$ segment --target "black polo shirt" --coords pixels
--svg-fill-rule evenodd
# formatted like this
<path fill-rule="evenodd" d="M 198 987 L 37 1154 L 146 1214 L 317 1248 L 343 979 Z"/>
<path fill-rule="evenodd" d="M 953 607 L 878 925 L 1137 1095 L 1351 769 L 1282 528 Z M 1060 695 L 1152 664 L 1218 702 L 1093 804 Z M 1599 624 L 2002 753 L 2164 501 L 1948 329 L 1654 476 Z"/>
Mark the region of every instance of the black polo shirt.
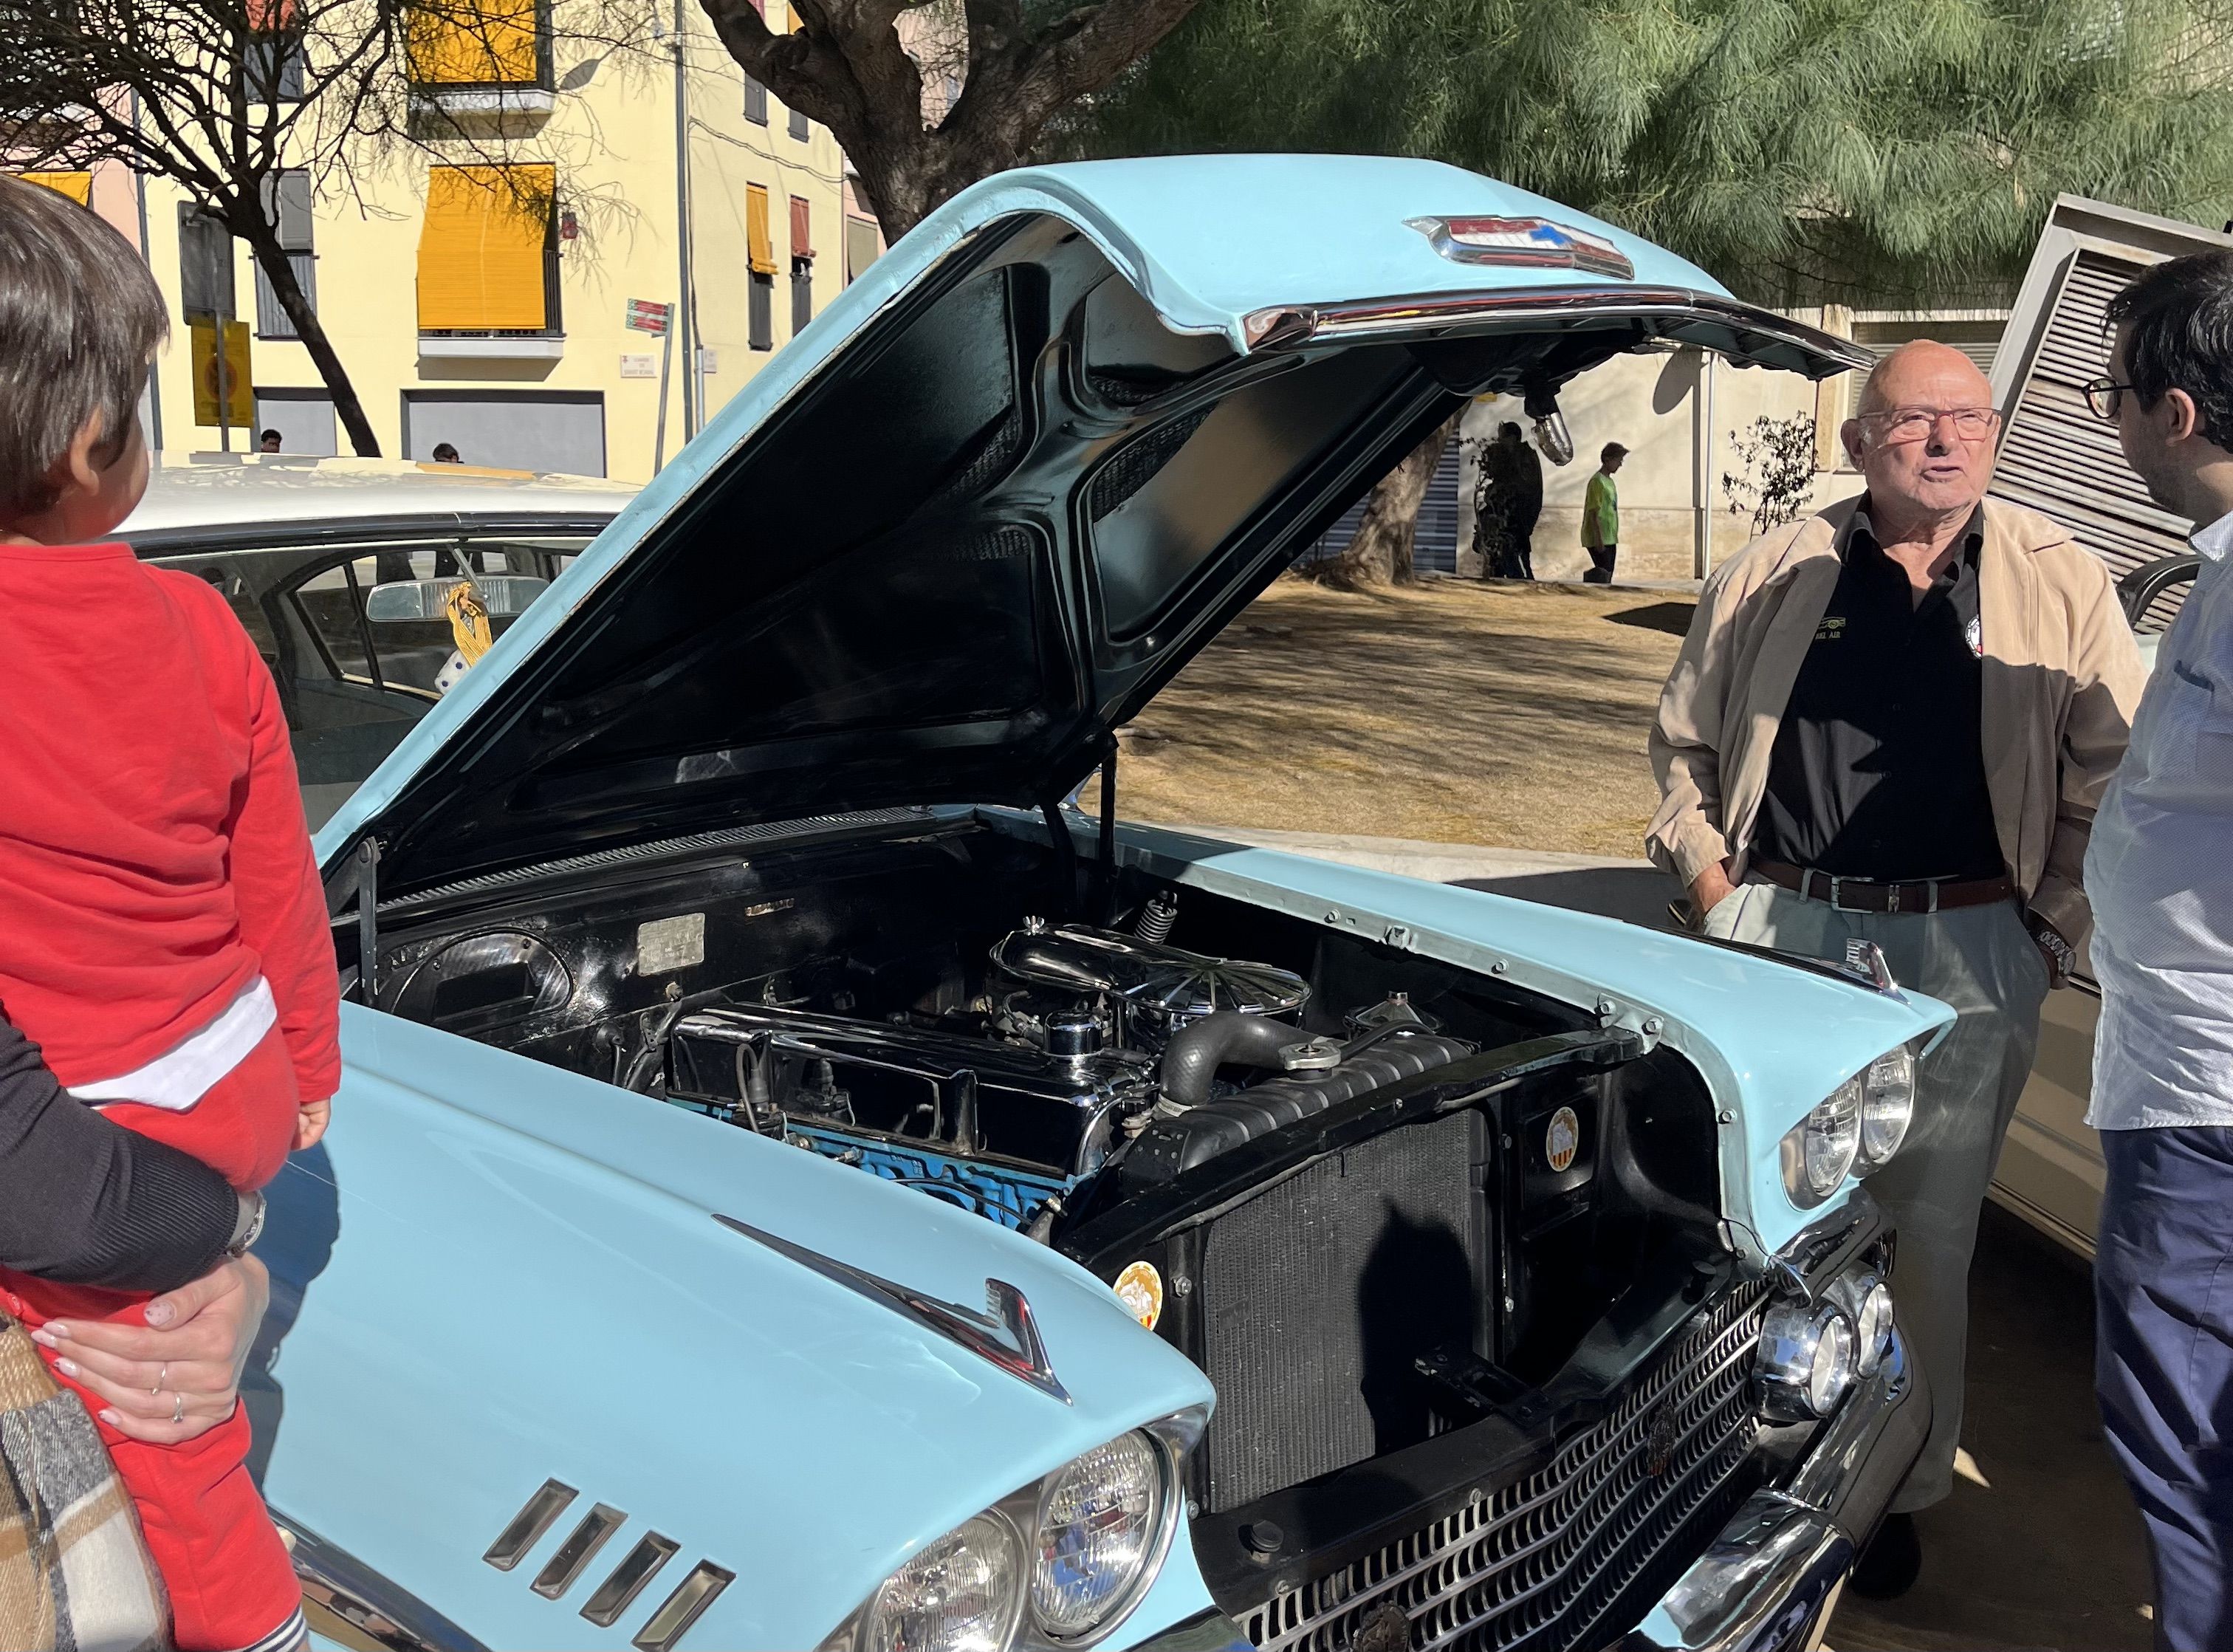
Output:
<path fill-rule="evenodd" d="M 1982 511 L 1965 528 L 1956 553 L 1917 602 L 1906 570 L 1885 555 L 1872 531 L 1864 501 L 1845 535 L 1839 581 L 1797 678 L 1776 737 L 1753 844 L 1753 855 L 1846 877 L 1880 881 L 1997 878 L 2006 870 L 1994 823 L 1982 745 L 1982 650 L 1978 582 Z"/>

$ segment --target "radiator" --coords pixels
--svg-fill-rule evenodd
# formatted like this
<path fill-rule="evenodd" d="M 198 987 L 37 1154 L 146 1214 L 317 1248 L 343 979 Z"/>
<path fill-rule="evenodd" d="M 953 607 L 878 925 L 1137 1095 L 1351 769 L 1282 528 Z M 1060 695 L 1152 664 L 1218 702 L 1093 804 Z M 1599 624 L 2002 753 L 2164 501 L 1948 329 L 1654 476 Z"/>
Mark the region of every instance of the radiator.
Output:
<path fill-rule="evenodd" d="M 1218 1403 L 1202 1448 L 1208 1511 L 1232 1510 L 1268 1493 L 1427 1438 L 1429 1423 L 1427 1393 L 1412 1362 L 1436 1349 L 1481 1350 L 1486 1337 L 1490 1245 L 1484 1195 L 1486 1122 L 1471 1111 L 1391 1131 L 1312 1167 L 1216 1220 L 1205 1233 L 1200 1271 L 1203 1366 L 1217 1389 Z"/>

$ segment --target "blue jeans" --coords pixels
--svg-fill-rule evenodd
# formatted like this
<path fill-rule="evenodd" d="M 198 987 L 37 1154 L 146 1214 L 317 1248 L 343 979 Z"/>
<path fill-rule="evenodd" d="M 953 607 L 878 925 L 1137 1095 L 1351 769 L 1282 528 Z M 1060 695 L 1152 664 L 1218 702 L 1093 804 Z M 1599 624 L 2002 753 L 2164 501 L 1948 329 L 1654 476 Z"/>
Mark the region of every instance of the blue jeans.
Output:
<path fill-rule="evenodd" d="M 2155 1578 L 2155 1644 L 2166 1652 L 2213 1652 L 2233 1643 L 2233 1127 L 2182 1127 L 2102 1131 L 2106 1174 L 2096 1258 L 2097 1384 L 2106 1434 L 2150 1533 Z"/>

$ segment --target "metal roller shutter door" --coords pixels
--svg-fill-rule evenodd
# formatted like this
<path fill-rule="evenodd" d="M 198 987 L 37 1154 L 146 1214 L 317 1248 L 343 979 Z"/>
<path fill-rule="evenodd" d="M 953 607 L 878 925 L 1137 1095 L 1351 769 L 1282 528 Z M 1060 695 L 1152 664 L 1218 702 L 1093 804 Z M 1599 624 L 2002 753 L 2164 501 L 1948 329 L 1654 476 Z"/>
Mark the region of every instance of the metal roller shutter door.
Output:
<path fill-rule="evenodd" d="M 2153 505 L 2142 482 L 2126 462 L 2113 426 L 2091 414 L 2080 387 L 2106 372 L 2105 315 L 2109 301 L 2147 264 L 2085 248 L 2074 255 L 2051 304 L 2034 358 L 2008 413 L 1992 495 L 2037 510 L 2067 527 L 2119 578 L 2146 562 L 2185 552 L 2191 524 Z M 2153 603 L 2139 628 L 2153 632 L 2167 626 L 2186 589 L 2181 586 Z"/>

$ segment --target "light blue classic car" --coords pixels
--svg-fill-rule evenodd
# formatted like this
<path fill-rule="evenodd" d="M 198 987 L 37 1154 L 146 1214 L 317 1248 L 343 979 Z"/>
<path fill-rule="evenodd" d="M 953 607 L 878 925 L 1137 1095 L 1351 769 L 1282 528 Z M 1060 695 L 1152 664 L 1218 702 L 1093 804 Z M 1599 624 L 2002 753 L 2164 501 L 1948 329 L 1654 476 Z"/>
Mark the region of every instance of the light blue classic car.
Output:
<path fill-rule="evenodd" d="M 253 1396 L 262 1470 L 328 1643 L 356 1647 L 899 1649 L 1804 1647 L 1925 1433 L 1930 1399 L 1892 1320 L 1887 1232 L 1860 1179 L 1898 1149 L 1917 1058 L 1950 1018 L 1859 957 L 1834 970 L 1505 900 L 1118 823 L 1113 733 L 1378 476 L 1469 395 L 1520 393 L 1555 448 L 1560 383 L 1620 351 L 1685 346 L 1818 377 L 1854 364 L 1849 346 L 1729 297 L 1698 269 L 1552 203 L 1434 163 L 1331 157 L 1114 162 L 1006 174 L 956 198 L 872 267 L 597 537 L 438 561 L 405 525 L 369 550 L 336 526 L 290 531 L 333 567 L 255 584 L 206 563 L 259 630 L 330 816 L 318 836 L 346 980 L 346 1079 L 329 1139 L 281 1177 L 264 1247 L 277 1286 Z M 500 623 L 485 658 L 445 662 L 449 593 L 469 576 Z"/>

